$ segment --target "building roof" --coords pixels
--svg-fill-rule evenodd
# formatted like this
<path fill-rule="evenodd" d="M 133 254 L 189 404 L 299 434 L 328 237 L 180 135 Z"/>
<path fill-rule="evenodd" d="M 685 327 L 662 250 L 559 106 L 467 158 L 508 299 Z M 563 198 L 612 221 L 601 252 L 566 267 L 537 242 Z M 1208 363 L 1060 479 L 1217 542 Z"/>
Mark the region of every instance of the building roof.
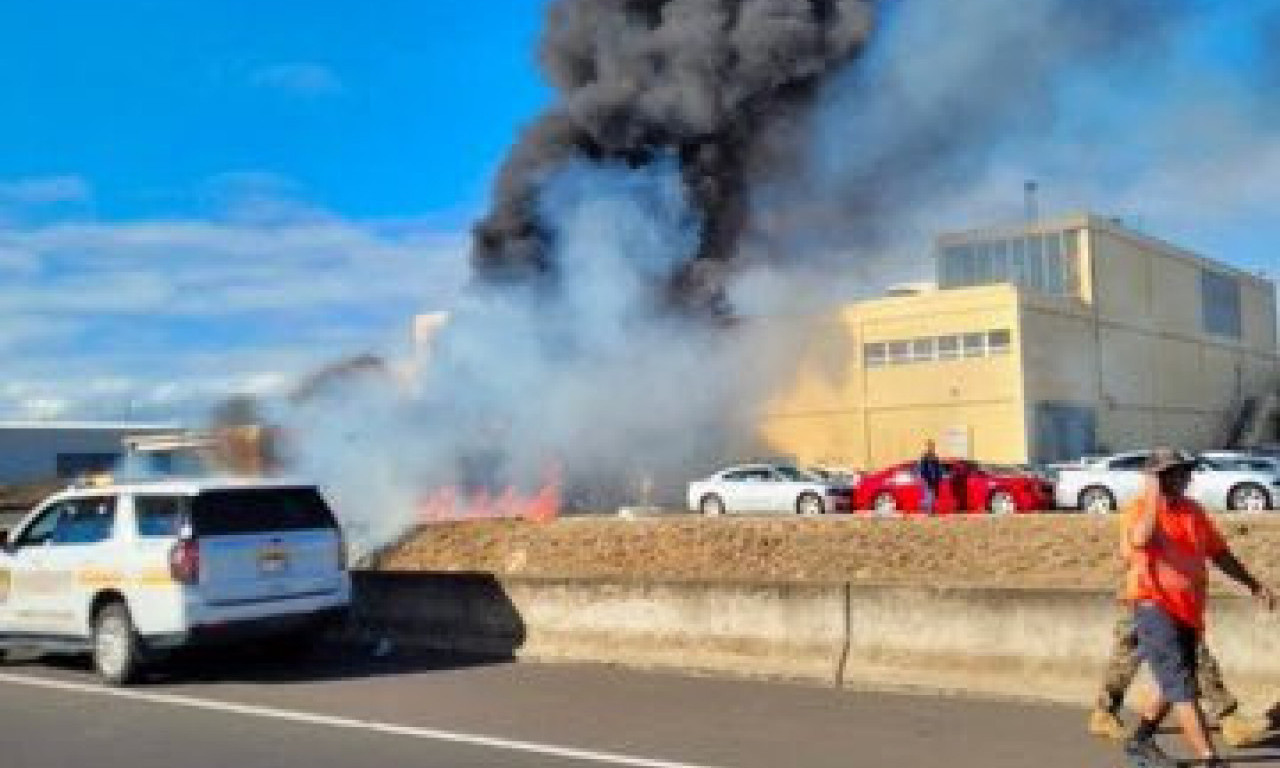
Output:
<path fill-rule="evenodd" d="M 19 420 L 11 421 L 0 420 L 0 430 L 34 430 L 57 431 L 131 431 L 144 432 L 175 431 L 183 429 L 181 425 L 169 423 L 96 422 L 88 421 L 41 421 L 37 420 L 23 421 Z"/>
<path fill-rule="evenodd" d="M 1158 237 L 1148 234 L 1126 224 L 1122 219 L 1085 212 L 1051 218 L 944 233 L 938 236 L 937 243 L 942 246 L 1007 238 L 1030 234 L 1045 234 L 1070 229 L 1089 229 L 1103 231 L 1114 236 L 1130 240 L 1171 257 L 1189 261 L 1201 266 L 1271 287 L 1274 283 L 1266 278 L 1199 254 Z"/>

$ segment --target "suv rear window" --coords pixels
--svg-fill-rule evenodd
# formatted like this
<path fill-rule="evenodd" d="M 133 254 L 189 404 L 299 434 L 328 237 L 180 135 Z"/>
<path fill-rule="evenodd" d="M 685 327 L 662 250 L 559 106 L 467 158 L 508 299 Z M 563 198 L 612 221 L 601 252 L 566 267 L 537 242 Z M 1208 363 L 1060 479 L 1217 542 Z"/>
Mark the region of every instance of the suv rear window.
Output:
<path fill-rule="evenodd" d="M 234 535 L 315 529 L 336 528 L 336 523 L 327 505 L 315 488 L 257 488 L 253 489 L 231 489 L 206 491 L 193 498 L 191 520 L 193 532 L 196 536 Z"/>

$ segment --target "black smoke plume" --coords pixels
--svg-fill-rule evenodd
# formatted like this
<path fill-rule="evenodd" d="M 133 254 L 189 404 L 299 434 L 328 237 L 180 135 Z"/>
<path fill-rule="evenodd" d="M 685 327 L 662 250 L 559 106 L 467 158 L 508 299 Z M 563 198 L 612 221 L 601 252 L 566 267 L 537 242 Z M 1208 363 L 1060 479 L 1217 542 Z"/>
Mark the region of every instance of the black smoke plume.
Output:
<path fill-rule="evenodd" d="M 685 306 L 704 306 L 718 297 L 720 268 L 732 255 L 745 222 L 749 182 L 769 172 L 772 154 L 791 143 L 770 138 L 791 129 L 823 78 L 857 55 L 869 34 L 872 4 L 867 0 L 559 0 L 548 7 L 539 60 L 546 77 L 559 91 L 558 101 L 525 132 L 498 174 L 491 213 L 475 227 L 472 264 L 481 282 L 554 282 L 558 268 L 551 234 L 537 212 L 538 187 L 547 174 L 571 159 L 622 161 L 638 168 L 664 156 L 677 158 L 688 197 L 701 219 L 701 240 L 695 257 L 670 276 L 669 295 Z"/>

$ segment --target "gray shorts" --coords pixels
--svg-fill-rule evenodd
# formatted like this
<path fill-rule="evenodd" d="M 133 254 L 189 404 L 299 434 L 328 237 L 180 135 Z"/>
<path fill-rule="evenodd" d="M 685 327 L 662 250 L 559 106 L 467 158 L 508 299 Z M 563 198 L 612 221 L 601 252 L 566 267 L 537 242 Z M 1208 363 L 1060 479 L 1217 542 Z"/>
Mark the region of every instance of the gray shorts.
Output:
<path fill-rule="evenodd" d="M 1197 647 L 1200 639 L 1196 629 L 1180 622 L 1162 608 L 1152 603 L 1140 603 L 1133 609 L 1140 656 L 1148 665 L 1159 686 L 1163 700 L 1172 703 L 1188 703 L 1197 700 Z"/>

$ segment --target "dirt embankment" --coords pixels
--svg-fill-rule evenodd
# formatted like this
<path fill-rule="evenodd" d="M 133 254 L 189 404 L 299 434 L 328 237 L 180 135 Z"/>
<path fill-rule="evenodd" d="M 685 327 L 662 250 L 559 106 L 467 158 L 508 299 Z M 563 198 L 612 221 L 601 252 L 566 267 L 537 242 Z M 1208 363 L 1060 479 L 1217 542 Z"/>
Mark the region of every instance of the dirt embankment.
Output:
<path fill-rule="evenodd" d="M 541 525 L 508 520 L 439 524 L 417 530 L 379 556 L 377 567 L 392 571 L 421 570 L 557 577 L 602 577 L 644 580 L 754 580 L 796 582 L 849 582 L 959 586 L 1108 589 L 1118 584 L 1118 519 L 1078 515 L 1037 515 L 1033 516 L 881 519 L 877 518 L 735 518 L 710 520 L 687 516 L 633 519 L 571 518 Z M 1280 587 L 1280 516 L 1223 516 L 1216 518 L 1238 554 L 1264 578 Z"/>

